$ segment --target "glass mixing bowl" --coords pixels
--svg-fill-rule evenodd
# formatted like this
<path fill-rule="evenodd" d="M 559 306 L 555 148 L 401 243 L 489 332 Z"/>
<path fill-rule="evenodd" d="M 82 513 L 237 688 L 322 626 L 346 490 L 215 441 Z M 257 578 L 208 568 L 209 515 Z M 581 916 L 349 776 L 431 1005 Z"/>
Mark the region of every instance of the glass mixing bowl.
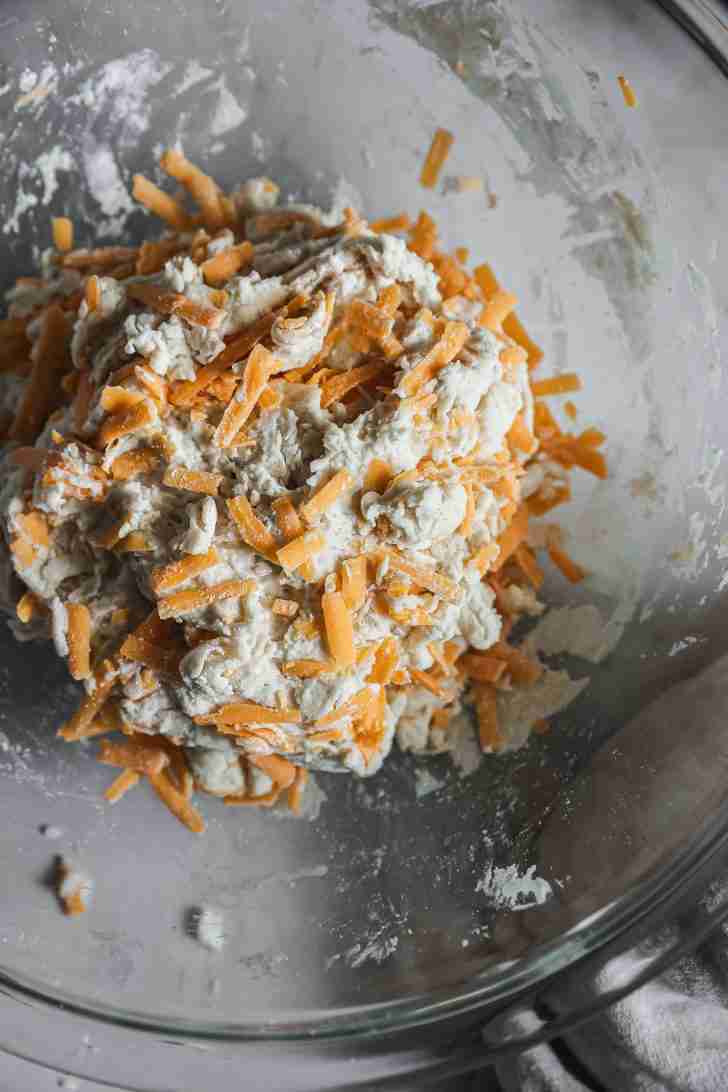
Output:
<path fill-rule="evenodd" d="M 547 733 L 513 755 L 486 758 L 468 777 L 441 758 L 423 764 L 395 754 L 373 781 L 320 777 L 325 799 L 314 821 L 238 811 L 205 799 L 208 834 L 195 839 L 141 789 L 112 809 L 100 800 L 109 775 L 85 748 L 61 744 L 52 731 L 78 696 L 47 647 L 3 639 L 0 757 L 4 819 L 0 837 L 1 1047 L 70 1071 L 142 1089 L 238 1088 L 241 1074 L 280 1089 L 323 1089 L 408 1072 L 439 1074 L 465 1069 L 588 1014 L 594 1002 L 547 1006 L 545 991 L 566 973 L 583 979 L 640 929 L 671 918 L 675 899 L 706 883 L 722 853 L 726 828 L 724 559 L 727 555 L 722 355 L 727 347 L 728 253 L 719 227 L 728 223 L 728 88 L 725 81 L 726 27 L 705 2 L 518 0 L 506 2 L 358 0 L 108 2 L 8 0 L 0 8 L 2 280 L 9 284 L 49 242 L 50 215 L 70 214 L 81 241 L 139 237 L 149 225 L 127 196 L 133 170 L 150 172 L 162 146 L 176 141 L 226 185 L 265 170 L 295 196 L 326 204 L 334 190 L 372 217 L 425 206 L 437 217 L 447 246 L 469 245 L 474 262 L 487 259 L 518 296 L 530 329 L 547 351 L 543 371 L 577 370 L 584 379 L 578 418 L 607 432 L 611 477 L 604 484 L 582 475 L 563 519 L 570 551 L 593 574 L 577 590 L 550 576 L 548 601 L 597 606 L 609 655 L 598 664 L 564 650 L 554 659 L 590 685 Z M 94 909 L 77 921 L 62 917 L 46 881 L 54 852 L 72 852 L 95 879 Z M 438 125 L 456 134 L 443 183 L 430 194 L 417 185 L 422 158 Z M 538 1025 L 501 1032 L 484 1045 L 476 1028 L 514 998 L 540 1004 Z M 189 913 L 205 903 L 223 910 L 228 938 L 222 954 L 205 951 L 188 934 Z M 616 80 L 629 76 L 640 104 L 628 110 Z M 706 930 L 724 911 L 716 895 L 700 920 Z M 458 191 L 459 176 L 483 178 L 484 189 Z"/>

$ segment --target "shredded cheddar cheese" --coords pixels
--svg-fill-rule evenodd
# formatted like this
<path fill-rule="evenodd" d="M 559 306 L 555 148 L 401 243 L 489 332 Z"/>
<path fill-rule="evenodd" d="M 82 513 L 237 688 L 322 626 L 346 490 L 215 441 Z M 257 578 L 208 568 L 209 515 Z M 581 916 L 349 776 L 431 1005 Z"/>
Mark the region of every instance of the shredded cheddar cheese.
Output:
<path fill-rule="evenodd" d="M 453 135 L 450 131 L 441 128 L 436 130 L 435 134 L 423 165 L 420 177 L 420 185 L 431 190 L 437 184 L 438 178 L 451 149 L 454 140 Z"/>
<path fill-rule="evenodd" d="M 246 364 L 242 382 L 235 397 L 229 402 L 222 419 L 213 437 L 213 442 L 220 447 L 229 447 L 253 411 L 270 377 L 276 369 L 277 362 L 270 352 L 258 343 L 252 350 Z"/>
<path fill-rule="evenodd" d="M 188 470 L 183 467 L 168 467 L 163 476 L 163 484 L 169 487 L 190 492 L 216 496 L 223 478 L 222 474 L 216 474 L 204 471 Z"/>
<path fill-rule="evenodd" d="M 143 175 L 136 173 L 133 177 L 132 197 L 151 212 L 158 216 L 174 229 L 184 231 L 189 225 L 189 217 L 179 202 L 163 191 Z"/>
<path fill-rule="evenodd" d="M 226 503 L 228 511 L 244 541 L 254 550 L 270 560 L 277 560 L 278 551 L 275 539 L 255 513 L 246 496 L 241 495 L 230 499 Z"/>
<path fill-rule="evenodd" d="M 548 548 L 548 553 L 551 560 L 562 573 L 570 583 L 576 584 L 582 581 L 586 575 L 586 571 L 569 557 L 560 547 L 552 543 Z"/>
<path fill-rule="evenodd" d="M 343 469 L 336 472 L 333 477 L 315 492 L 299 509 L 301 515 L 306 522 L 310 524 L 334 504 L 341 494 L 351 486 L 352 482 L 351 475 Z"/>
<path fill-rule="evenodd" d="M 325 540 L 320 531 L 308 531 L 277 550 L 277 560 L 285 569 L 294 570 L 299 568 L 312 559 L 325 548 Z"/>
<path fill-rule="evenodd" d="M 216 550 L 212 548 L 204 554 L 194 555 L 188 555 L 161 568 L 155 569 L 151 574 L 150 583 L 155 594 L 159 595 L 180 585 L 219 563 L 219 556 Z"/>
<path fill-rule="evenodd" d="M 219 584 L 198 589 L 190 589 L 177 592 L 163 598 L 159 603 L 159 616 L 164 619 L 178 617 L 209 606 L 213 603 L 232 598 L 239 599 L 247 595 L 254 590 L 255 584 L 254 580 L 228 580 Z"/>
<path fill-rule="evenodd" d="M 532 382 L 532 391 L 535 397 L 541 397 L 549 395 L 556 395 L 574 392 L 578 391 L 582 389 L 582 384 L 578 376 L 573 373 L 563 373 L 550 379 Z"/>
<path fill-rule="evenodd" d="M 265 724 L 295 724 L 300 723 L 302 719 L 300 711 L 295 709 L 272 709 L 253 702 L 235 702 L 224 706 L 214 712 L 200 715 L 194 717 L 195 723 L 202 725 L 214 724 L 236 725 Z"/>
<path fill-rule="evenodd" d="M 338 592 L 328 592 L 323 595 L 321 603 L 326 633 L 327 643 L 332 656 L 337 665 L 342 668 L 351 667 L 355 661 L 354 636 L 353 622 L 351 612 L 342 594 Z"/>
<path fill-rule="evenodd" d="M 124 769 L 104 792 L 104 797 L 108 803 L 117 803 L 127 792 L 138 784 L 140 780 L 140 773 L 130 769 Z"/>
<path fill-rule="evenodd" d="M 356 558 L 344 560 L 341 565 L 341 593 L 348 609 L 352 611 L 358 610 L 365 603 L 367 592 L 367 563 L 364 555 Z"/>
<path fill-rule="evenodd" d="M 635 92 L 627 78 L 623 75 L 619 75 L 617 78 L 623 97 L 626 106 L 630 108 L 634 108 L 638 105 L 638 101 Z"/>
<path fill-rule="evenodd" d="M 73 225 L 70 219 L 63 217 L 59 217 L 52 220 L 52 224 L 53 242 L 56 249 L 60 252 L 64 253 L 73 249 Z"/>
<path fill-rule="evenodd" d="M 72 677 L 77 680 L 88 678 L 91 673 L 90 656 L 91 617 L 88 609 L 84 604 L 76 603 L 71 603 L 67 605 L 68 626 L 67 639 L 69 650 L 69 670 Z"/>

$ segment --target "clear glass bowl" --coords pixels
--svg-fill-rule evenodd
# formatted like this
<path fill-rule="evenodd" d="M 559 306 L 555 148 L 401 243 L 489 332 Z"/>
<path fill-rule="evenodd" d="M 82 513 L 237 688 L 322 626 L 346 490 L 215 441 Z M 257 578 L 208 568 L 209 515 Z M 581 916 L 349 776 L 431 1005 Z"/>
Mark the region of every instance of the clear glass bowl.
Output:
<path fill-rule="evenodd" d="M 578 418 L 607 432 L 611 478 L 604 484 L 582 476 L 564 520 L 571 550 L 594 574 L 575 591 L 553 576 L 545 592 L 552 603 L 596 603 L 605 619 L 605 639 L 625 633 L 600 665 L 568 656 L 559 660 L 591 684 L 554 726 L 517 754 L 487 759 L 467 778 L 439 758 L 426 763 L 440 787 L 417 797 L 414 760 L 397 754 L 371 782 L 325 776 L 321 815 L 310 823 L 203 803 L 210 829 L 201 840 L 186 833 L 141 789 L 112 809 L 100 800 L 109 776 L 87 750 L 57 742 L 52 731 L 77 696 L 46 647 L 3 639 L 0 772 L 4 807 L 0 860 L 6 880 L 0 899 L 0 1046 L 68 1070 L 140 1088 L 238 1087 L 240 1072 L 264 1074 L 268 1087 L 321 1089 L 411 1071 L 450 1073 L 524 1042 L 524 1033 L 503 1033 L 485 1049 L 469 1032 L 512 998 L 539 997 L 556 974 L 586 975 L 595 958 L 670 912 L 676 896 L 704 883 L 724 845 L 726 810 L 724 563 L 728 543 L 722 444 L 726 433 L 721 358 L 727 347 L 728 259 L 720 228 L 728 221 L 728 118 L 725 76 L 726 30 L 709 5 L 529 0 L 508 3 L 284 0 L 69 3 L 55 9 L 40 0 L 2 6 L 0 199 L 7 284 L 48 244 L 50 215 L 72 215 L 80 240 L 139 236 L 148 225 L 126 196 L 134 169 L 150 171 L 161 147 L 175 141 L 227 185 L 265 169 L 295 196 L 319 202 L 346 191 L 369 217 L 428 207 L 449 246 L 468 244 L 475 262 L 487 259 L 521 299 L 521 312 L 547 353 L 543 371 L 577 370 L 584 379 Z M 55 851 L 73 852 L 97 881 L 93 910 L 80 921 L 62 917 L 46 881 Z M 534 867 L 554 892 L 544 906 L 514 906 L 494 869 Z M 188 913 L 203 903 L 223 909 L 228 935 L 223 954 L 207 953 L 188 936 Z M 443 185 L 430 195 L 418 187 L 419 167 L 437 125 L 456 134 Z M 640 102 L 629 111 L 616 82 L 626 73 Z M 484 191 L 457 192 L 457 176 L 484 178 Z M 591 1012 L 586 1002 L 558 1015 L 563 1023 Z M 545 1017 L 536 1037 L 561 1026 Z M 723 911 L 713 903 L 704 928 Z"/>

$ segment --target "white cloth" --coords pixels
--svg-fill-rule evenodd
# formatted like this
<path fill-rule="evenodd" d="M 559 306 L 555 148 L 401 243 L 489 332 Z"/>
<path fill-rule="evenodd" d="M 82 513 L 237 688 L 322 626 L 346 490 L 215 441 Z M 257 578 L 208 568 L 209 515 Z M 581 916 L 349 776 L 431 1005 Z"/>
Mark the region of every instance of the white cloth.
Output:
<path fill-rule="evenodd" d="M 475 1076 L 467 1091 L 478 1092 L 728 1092 L 728 930 L 724 925 L 690 957 L 682 960 L 675 967 L 550 1044 L 543 1044 L 498 1062 L 495 1067 Z M 612 961 L 591 992 L 608 991 L 633 978 L 649 960 L 638 952 L 624 955 Z M 538 1030 L 540 1022 L 532 1011 L 517 1008 L 502 1015 L 486 1029 L 487 1041 L 497 1041 L 500 1031 L 527 1034 Z M 571 1005 L 589 999 L 576 991 L 572 996 L 562 995 L 562 1001 Z M 558 991 L 552 1000 L 558 1005 Z"/>

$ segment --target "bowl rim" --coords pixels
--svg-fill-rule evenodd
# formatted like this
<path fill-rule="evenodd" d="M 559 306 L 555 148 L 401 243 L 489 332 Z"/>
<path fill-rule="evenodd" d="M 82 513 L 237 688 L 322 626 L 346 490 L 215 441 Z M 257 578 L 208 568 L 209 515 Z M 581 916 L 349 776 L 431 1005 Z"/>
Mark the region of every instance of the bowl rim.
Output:
<path fill-rule="evenodd" d="M 363 1040 L 387 1033 L 405 1031 L 473 1013 L 489 1006 L 502 1006 L 528 995 L 532 1004 L 535 992 L 560 974 L 620 943 L 620 951 L 630 947 L 635 935 L 669 919 L 670 910 L 683 905 L 687 890 L 704 892 L 728 849 L 728 799 L 691 839 L 621 896 L 554 938 L 531 949 L 526 957 L 472 976 L 464 986 L 440 988 L 397 1001 L 384 1001 L 349 1007 L 333 1015 L 325 1010 L 295 1021 L 277 1024 L 271 1020 L 254 1024 L 206 1023 L 170 1015 L 150 1017 L 146 1014 L 88 1001 L 25 976 L 0 970 L 0 992 L 20 1002 L 29 1002 L 35 1007 L 105 1023 L 134 1032 L 161 1034 L 175 1039 L 225 1043 L 312 1043 L 350 1039 Z M 595 1004 L 544 1023 L 537 1031 L 489 1048 L 488 1057 L 535 1044 L 598 1012 L 660 971 L 682 953 L 685 944 L 678 942 L 660 953 L 646 973 L 640 964 L 631 979 L 622 981 L 618 990 L 600 995 Z M 710 931 L 728 916 L 728 898 L 704 909 Z M 0 1050 L 5 1046 L 0 1029 Z"/>

